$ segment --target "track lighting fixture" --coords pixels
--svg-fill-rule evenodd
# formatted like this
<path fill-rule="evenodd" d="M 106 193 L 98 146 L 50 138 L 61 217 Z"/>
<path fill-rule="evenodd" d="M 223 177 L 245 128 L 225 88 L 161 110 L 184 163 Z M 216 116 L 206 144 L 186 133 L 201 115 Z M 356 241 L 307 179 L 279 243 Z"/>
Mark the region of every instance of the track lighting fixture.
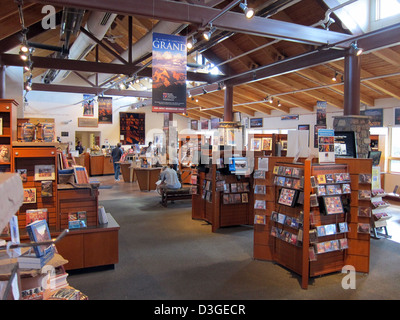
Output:
<path fill-rule="evenodd" d="M 281 104 L 279 100 L 278 101 L 278 107 L 281 107 Z"/>
<path fill-rule="evenodd" d="M 24 66 L 24 70 L 27 71 L 31 71 L 33 63 L 31 60 L 27 60 Z"/>
<path fill-rule="evenodd" d="M 207 94 L 207 90 L 204 88 L 202 88 L 203 94 Z"/>
<path fill-rule="evenodd" d="M 271 103 L 273 103 L 273 98 L 271 95 L 269 98 L 269 103 L 273 104 Z"/>
<path fill-rule="evenodd" d="M 363 49 L 358 47 L 357 42 L 353 42 L 351 45 L 352 50 L 353 49 L 357 56 L 361 55 L 363 51 Z"/>
<path fill-rule="evenodd" d="M 187 43 L 187 49 L 189 50 L 193 48 L 194 44 L 196 44 L 197 40 L 193 35 L 191 38 Z"/>
<path fill-rule="evenodd" d="M 216 28 L 211 25 L 213 24 L 208 25 L 210 26 L 208 30 L 204 31 L 203 36 L 205 40 L 209 41 L 213 33 L 215 32 Z"/>
<path fill-rule="evenodd" d="M 31 91 L 32 89 L 32 73 L 28 78 L 25 84 L 25 90 L 27 91 Z"/>
<path fill-rule="evenodd" d="M 333 77 L 332 76 L 332 81 L 336 82 L 337 80 L 337 75 L 338 75 L 336 71 L 335 72 L 335 73 Z"/>
<path fill-rule="evenodd" d="M 247 19 L 249 19 L 253 18 L 254 14 L 255 14 L 254 9 L 250 8 L 247 7 L 247 0 L 244 0 L 243 2 L 239 4 L 239 6 L 243 11 L 244 12 Z"/>

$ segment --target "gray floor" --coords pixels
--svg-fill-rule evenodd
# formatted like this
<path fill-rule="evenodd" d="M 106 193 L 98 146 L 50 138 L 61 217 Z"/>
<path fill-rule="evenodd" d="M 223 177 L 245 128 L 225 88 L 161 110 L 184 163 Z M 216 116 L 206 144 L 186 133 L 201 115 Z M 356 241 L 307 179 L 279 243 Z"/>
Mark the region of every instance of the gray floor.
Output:
<path fill-rule="evenodd" d="M 159 202 L 159 196 L 154 192 L 139 192 L 136 184 L 120 182 L 114 184 L 111 178 L 102 177 L 103 184 L 113 184 L 113 188 L 100 190 L 100 202 L 114 217 L 121 227 L 119 235 L 119 262 L 114 269 L 69 275 L 68 279 L 70 284 L 88 295 L 91 300 L 177 300 L 230 299 L 253 300 L 280 299 L 344 299 L 348 300 L 367 299 L 400 299 L 400 243 L 387 239 L 371 240 L 370 274 L 356 274 L 356 289 L 343 289 L 341 284 L 344 274 L 337 273 L 315 278 L 310 281 L 308 290 L 301 289 L 299 276 L 274 263 L 252 259 L 253 241 L 253 227 L 245 226 L 225 228 L 216 233 L 211 233 L 211 226 L 201 221 L 191 219 L 191 201 L 178 201 L 166 208 L 162 207 Z"/>

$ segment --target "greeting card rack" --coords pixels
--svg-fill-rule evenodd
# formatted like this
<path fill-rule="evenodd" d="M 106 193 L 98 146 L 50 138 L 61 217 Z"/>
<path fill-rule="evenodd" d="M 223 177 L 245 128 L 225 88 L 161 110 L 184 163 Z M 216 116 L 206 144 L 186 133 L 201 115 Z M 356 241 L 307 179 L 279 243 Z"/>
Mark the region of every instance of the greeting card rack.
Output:
<path fill-rule="evenodd" d="M 254 259 L 274 261 L 300 275 L 302 288 L 307 289 L 310 277 L 317 276 L 339 271 L 346 265 L 351 265 L 359 272 L 369 273 L 369 232 L 359 227 L 370 218 L 358 215 L 358 207 L 361 201 L 358 197 L 359 191 L 365 189 L 364 185 L 358 183 L 358 177 L 359 173 L 371 171 L 372 165 L 371 159 L 336 159 L 336 164 L 320 165 L 307 159 L 302 159 L 293 164 L 293 158 L 283 157 L 269 157 L 268 169 L 263 176 L 258 173 L 258 160 L 255 161 L 255 168 L 254 191 L 260 188 L 257 186 L 265 186 L 265 194 L 254 194 L 254 201 L 264 201 L 265 205 L 255 209 L 254 232 Z M 369 202 L 365 201 L 363 205 L 367 206 Z M 331 177 L 335 180 L 325 180 Z"/>

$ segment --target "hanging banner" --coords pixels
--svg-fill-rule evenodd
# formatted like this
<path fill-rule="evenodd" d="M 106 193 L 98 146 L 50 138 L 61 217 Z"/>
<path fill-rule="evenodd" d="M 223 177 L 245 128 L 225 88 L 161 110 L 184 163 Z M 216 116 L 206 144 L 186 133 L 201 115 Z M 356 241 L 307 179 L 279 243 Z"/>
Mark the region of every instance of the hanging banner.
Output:
<path fill-rule="evenodd" d="M 152 112 L 159 112 L 186 113 L 186 72 L 187 62 L 186 37 L 166 34 L 153 33 L 152 69 Z"/>
<path fill-rule="evenodd" d="M 101 124 L 112 124 L 112 97 L 98 97 L 98 123 Z"/>
<path fill-rule="evenodd" d="M 316 124 L 326 126 L 326 116 L 327 102 L 325 101 L 317 101 L 317 115 Z"/>

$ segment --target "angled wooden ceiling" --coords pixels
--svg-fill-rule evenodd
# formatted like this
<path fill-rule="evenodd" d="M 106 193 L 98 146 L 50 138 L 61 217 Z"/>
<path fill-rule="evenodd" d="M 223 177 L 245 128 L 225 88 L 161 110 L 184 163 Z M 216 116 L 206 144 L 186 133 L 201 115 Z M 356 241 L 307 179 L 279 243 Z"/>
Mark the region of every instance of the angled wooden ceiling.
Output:
<path fill-rule="evenodd" d="M 218 28 L 210 42 L 202 41 L 201 32 L 215 15 L 229 5 L 233 1 L 213 0 L 163 1 L 159 0 L 145 2 L 121 0 L 111 1 L 101 0 L 94 2 L 87 0 L 23 1 L 23 15 L 25 24 L 29 29 L 28 35 L 29 41 L 54 46 L 60 46 L 60 34 L 59 27 L 53 30 L 43 30 L 39 24 L 44 15 L 40 12 L 44 4 L 52 4 L 60 14 L 63 7 L 77 7 L 86 9 L 82 25 L 84 25 L 92 10 L 110 10 L 118 14 L 104 38 L 85 58 L 86 63 L 52 60 L 61 68 L 70 69 L 82 79 L 92 77 L 96 70 L 115 74 L 115 80 L 119 75 L 138 71 L 138 75 L 151 76 L 151 53 L 130 64 L 116 66 L 112 64 L 115 58 L 150 32 L 159 22 L 166 21 L 180 22 L 183 26 L 178 34 L 196 37 L 198 41 L 192 51 L 194 55 L 198 51 L 225 74 L 218 76 L 199 75 L 194 72 L 187 73 L 190 81 L 200 81 L 209 88 L 215 88 L 206 94 L 202 94 L 202 87 L 192 89 L 193 96 L 187 98 L 187 116 L 193 119 L 223 117 L 224 90 L 217 90 L 216 83 L 221 79 L 234 85 L 233 109 L 251 117 L 258 115 L 284 114 L 297 113 L 299 108 L 312 113 L 318 100 L 323 100 L 338 110 L 343 109 L 343 89 L 342 77 L 344 70 L 343 51 L 338 46 L 345 46 L 346 40 L 355 37 L 347 30 L 342 28 L 339 18 L 332 12 L 335 22 L 331 25 L 328 32 L 315 24 L 324 18 L 328 8 L 322 0 L 291 0 L 247 1 L 249 7 L 257 8 L 255 21 L 247 22 L 239 17 L 240 9 L 235 6 L 212 23 Z M 370 50 L 361 56 L 361 103 L 373 107 L 375 99 L 392 97 L 400 99 L 400 48 L 399 25 L 394 29 L 358 41 Z M 20 65 L 11 49 L 19 47 L 21 26 L 17 5 L 14 0 L 0 0 L 2 8 L 0 15 L 0 57 L 3 64 Z M 34 63 L 33 76 L 38 77 L 49 68 L 51 51 L 37 48 L 33 55 Z M 64 83 L 46 85 L 37 83 L 36 90 L 72 91 L 74 86 L 60 86 Z M 90 93 L 107 89 L 110 83 L 103 86 L 88 81 L 81 89 Z M 342 43 L 334 48 L 324 45 L 321 39 L 326 36 L 338 42 L 342 39 Z M 125 95 L 152 96 L 149 92 L 126 90 Z M 108 89 L 105 94 L 119 94 L 117 89 Z M 272 104 L 265 98 L 273 96 Z M 337 81 L 333 82 L 332 77 L 336 74 Z M 292 32 L 296 24 L 298 32 Z"/>

